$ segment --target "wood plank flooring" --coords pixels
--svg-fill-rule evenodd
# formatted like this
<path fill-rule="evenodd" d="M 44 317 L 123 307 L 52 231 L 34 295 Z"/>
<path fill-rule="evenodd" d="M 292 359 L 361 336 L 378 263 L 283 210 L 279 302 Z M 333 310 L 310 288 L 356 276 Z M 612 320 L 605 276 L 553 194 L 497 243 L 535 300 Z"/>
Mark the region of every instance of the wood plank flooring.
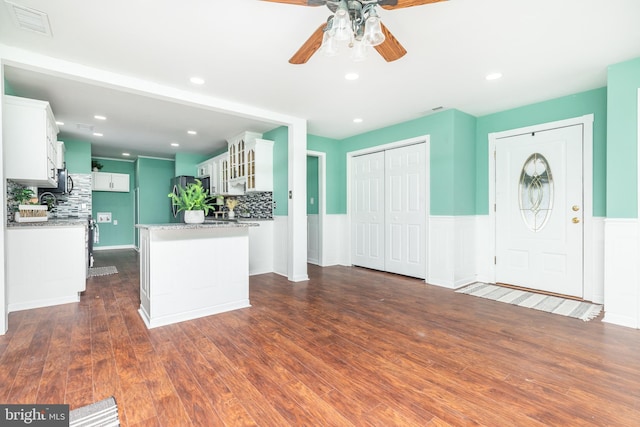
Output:
<path fill-rule="evenodd" d="M 138 261 L 134 250 L 97 252 L 96 266 L 116 265 L 119 274 L 91 278 L 79 303 L 10 313 L 8 334 L 0 337 L 0 403 L 68 403 L 73 408 L 115 395 L 123 426 L 526 426 L 637 426 L 640 422 L 640 331 L 594 321 L 588 322 L 495 302 L 424 284 L 419 280 L 358 268 L 309 266 L 310 282 L 292 283 L 274 273 L 251 277 L 250 308 L 149 330 L 139 318 Z"/>

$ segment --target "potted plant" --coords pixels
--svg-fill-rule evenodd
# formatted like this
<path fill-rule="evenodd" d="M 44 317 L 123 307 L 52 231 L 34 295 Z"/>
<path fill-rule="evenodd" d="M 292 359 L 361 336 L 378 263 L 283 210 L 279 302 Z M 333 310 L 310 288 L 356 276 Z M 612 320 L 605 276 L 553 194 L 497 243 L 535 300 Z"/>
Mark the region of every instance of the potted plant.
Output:
<path fill-rule="evenodd" d="M 170 193 L 168 195 L 173 205 L 177 207 L 177 212 L 185 211 L 184 219 L 185 223 L 203 223 L 205 217 L 213 207 L 213 203 L 209 194 L 208 190 L 203 187 L 201 181 L 196 179 L 194 183 L 188 184 L 186 188 L 178 187 L 178 194 Z"/>
<path fill-rule="evenodd" d="M 100 171 L 103 167 L 103 166 L 100 162 L 96 160 L 92 160 L 91 165 L 92 163 L 92 170 L 98 172 L 96 171 Z"/>
<path fill-rule="evenodd" d="M 17 187 L 12 192 L 13 199 L 19 204 L 15 207 L 14 220 L 17 222 L 24 222 L 45 221 L 48 219 L 47 212 L 47 206 L 39 205 L 38 203 L 38 199 L 33 190 L 29 188 Z"/>

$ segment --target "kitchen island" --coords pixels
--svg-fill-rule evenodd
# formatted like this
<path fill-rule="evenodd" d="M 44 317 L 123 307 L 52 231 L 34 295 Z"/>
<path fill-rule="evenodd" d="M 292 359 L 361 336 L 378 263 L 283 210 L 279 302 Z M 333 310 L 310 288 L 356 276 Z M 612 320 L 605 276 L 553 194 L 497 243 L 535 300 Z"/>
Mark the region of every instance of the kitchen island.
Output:
<path fill-rule="evenodd" d="M 170 224 L 136 225 L 140 230 L 140 306 L 139 313 L 148 328 L 152 328 L 242 308 L 249 307 L 249 254 L 248 233 L 249 227 L 258 226 L 254 223 L 214 221 L 202 224 L 188 224 L 178 223 Z"/>

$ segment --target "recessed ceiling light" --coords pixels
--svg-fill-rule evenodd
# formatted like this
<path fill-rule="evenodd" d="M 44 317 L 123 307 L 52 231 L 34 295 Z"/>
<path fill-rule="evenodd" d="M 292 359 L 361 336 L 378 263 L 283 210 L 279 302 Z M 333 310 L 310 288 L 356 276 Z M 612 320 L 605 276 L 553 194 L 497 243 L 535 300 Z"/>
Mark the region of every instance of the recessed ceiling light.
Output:
<path fill-rule="evenodd" d="M 58 121 L 56 121 L 56 124 L 59 126 L 63 126 L 64 124 L 64 122 Z"/>
<path fill-rule="evenodd" d="M 353 72 L 345 74 L 345 79 L 348 80 L 356 80 L 360 77 L 359 76 L 357 73 Z"/>
<path fill-rule="evenodd" d="M 486 76 L 486 80 L 496 80 L 501 78 L 502 77 L 502 73 L 498 72 L 494 72 L 496 73 L 491 73 Z"/>
<path fill-rule="evenodd" d="M 205 83 L 204 79 L 203 79 L 199 77 L 192 77 L 191 79 L 190 77 L 190 82 L 197 85 L 201 85 Z"/>
<path fill-rule="evenodd" d="M 188 130 L 187 133 L 191 135 L 196 135 L 197 133 L 197 131 L 192 130 Z"/>
<path fill-rule="evenodd" d="M 124 156 L 128 156 L 126 157 L 130 156 L 130 153 L 124 152 L 121 154 Z"/>
<path fill-rule="evenodd" d="M 100 120 L 106 120 L 106 116 L 100 115 L 94 115 L 94 118 Z"/>
<path fill-rule="evenodd" d="M 353 121 L 355 123 L 362 123 L 363 121 L 363 119 L 361 118 L 354 118 Z"/>
<path fill-rule="evenodd" d="M 93 135 L 95 136 L 102 137 L 103 135 L 102 133 L 94 132 Z"/>
<path fill-rule="evenodd" d="M 179 143 L 173 142 L 170 144 L 172 147 L 179 147 L 180 145 Z"/>

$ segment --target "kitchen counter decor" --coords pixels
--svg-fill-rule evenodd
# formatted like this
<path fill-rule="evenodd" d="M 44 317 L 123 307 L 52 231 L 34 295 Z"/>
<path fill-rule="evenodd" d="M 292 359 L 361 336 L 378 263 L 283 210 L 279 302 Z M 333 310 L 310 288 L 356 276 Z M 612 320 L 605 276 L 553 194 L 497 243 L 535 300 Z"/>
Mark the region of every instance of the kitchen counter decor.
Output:
<path fill-rule="evenodd" d="M 177 207 L 178 212 L 185 211 L 184 219 L 185 223 L 194 224 L 203 223 L 206 215 L 213 209 L 213 201 L 208 190 L 203 187 L 201 181 L 196 179 L 194 183 L 190 183 L 185 188 L 179 187 L 177 196 L 174 192 L 167 194 L 171 200 L 172 204 Z"/>
<path fill-rule="evenodd" d="M 47 205 L 18 205 L 18 211 L 14 215 L 14 220 L 17 222 L 42 222 L 48 220 L 47 211 Z"/>

